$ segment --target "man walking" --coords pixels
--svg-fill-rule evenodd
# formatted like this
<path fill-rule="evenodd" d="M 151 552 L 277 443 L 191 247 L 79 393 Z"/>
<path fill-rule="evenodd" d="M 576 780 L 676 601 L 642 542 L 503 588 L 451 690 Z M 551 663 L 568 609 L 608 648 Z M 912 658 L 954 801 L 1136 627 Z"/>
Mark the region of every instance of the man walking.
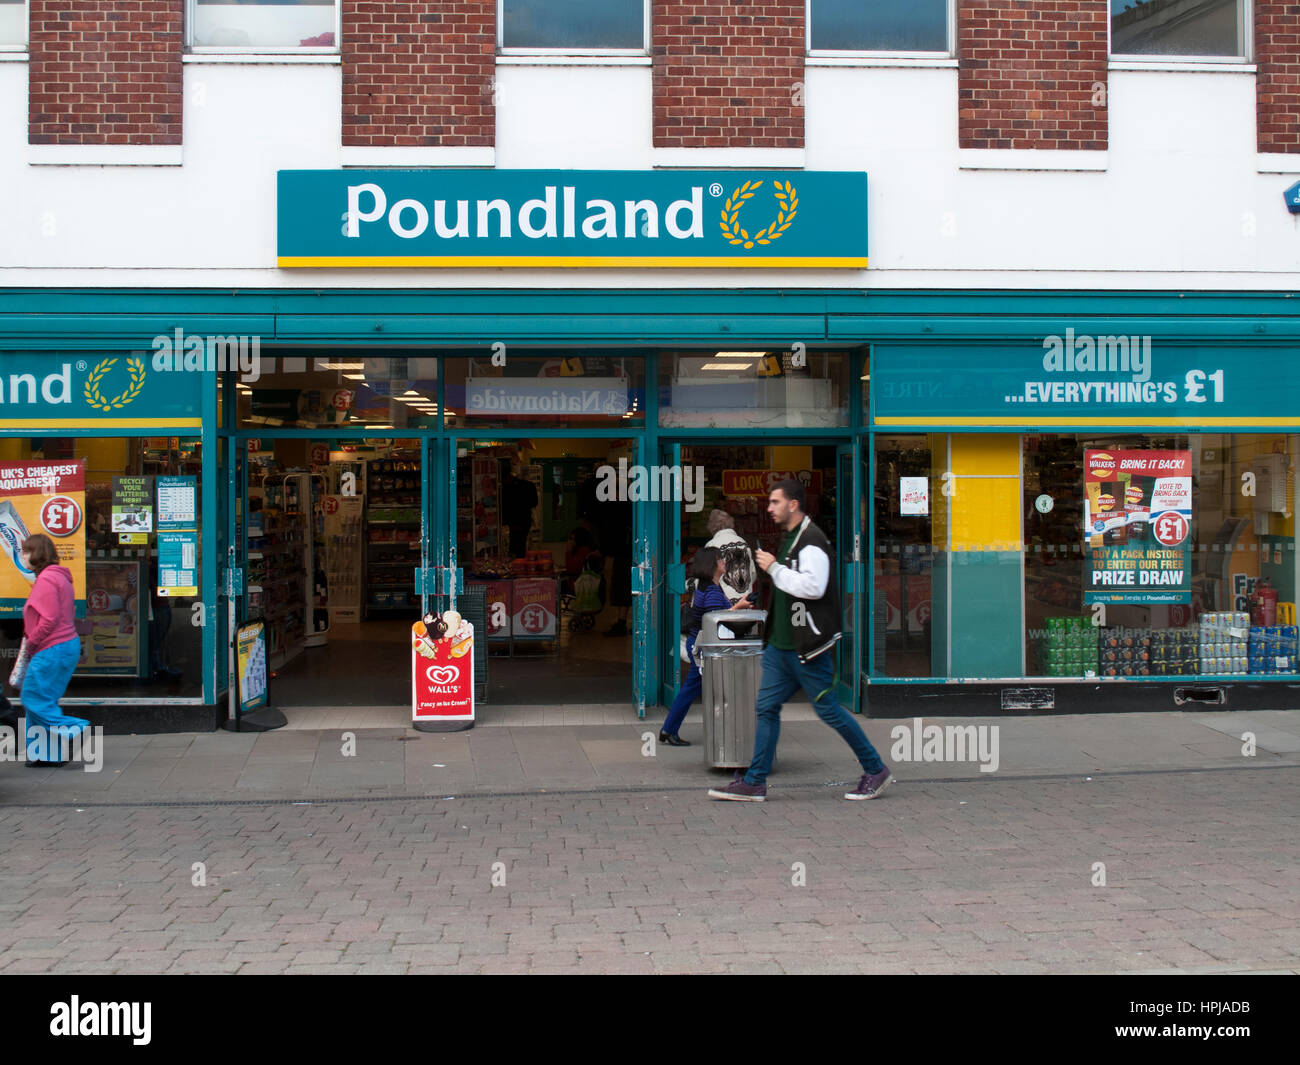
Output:
<path fill-rule="evenodd" d="M 842 736 L 859 760 L 864 773 L 856 788 L 843 796 L 851 800 L 876 799 L 892 781 L 891 775 L 859 725 L 834 697 L 833 657 L 835 645 L 840 638 L 840 602 L 827 538 L 805 513 L 805 492 L 801 481 L 783 480 L 771 491 L 767 513 L 785 534 L 776 555 L 760 550 L 756 554 L 757 563 L 771 578 L 774 590 L 767 643 L 762 655 L 762 679 L 758 697 L 755 752 L 748 771 L 725 788 L 709 790 L 710 797 L 723 800 L 765 802 L 767 777 L 775 754 L 780 732 L 780 711 L 785 701 L 802 686 L 820 718 Z"/>

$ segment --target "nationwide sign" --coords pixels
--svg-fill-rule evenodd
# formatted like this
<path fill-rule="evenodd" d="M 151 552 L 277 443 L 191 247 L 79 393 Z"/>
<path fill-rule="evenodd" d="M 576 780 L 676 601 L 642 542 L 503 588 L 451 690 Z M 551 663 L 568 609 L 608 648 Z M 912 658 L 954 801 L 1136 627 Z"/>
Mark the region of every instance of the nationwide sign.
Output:
<path fill-rule="evenodd" d="M 277 257 L 281 268 L 456 267 L 668 267 L 865 268 L 867 264 L 867 174 L 860 172 L 738 171 L 348 170 L 287 170 L 278 172 Z"/>
<path fill-rule="evenodd" d="M 471 379 L 462 387 L 448 385 L 448 401 L 462 403 L 465 416 L 518 417 L 559 414 L 608 418 L 625 416 L 633 411 L 633 395 L 626 378 L 527 378 L 513 379 L 493 378 Z"/>

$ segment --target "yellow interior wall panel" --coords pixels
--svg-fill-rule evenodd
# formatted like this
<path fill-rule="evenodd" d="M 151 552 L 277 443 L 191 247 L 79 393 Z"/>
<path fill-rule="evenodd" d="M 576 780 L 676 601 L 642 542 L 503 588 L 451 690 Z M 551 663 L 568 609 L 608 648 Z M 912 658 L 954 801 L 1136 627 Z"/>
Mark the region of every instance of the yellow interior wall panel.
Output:
<path fill-rule="evenodd" d="M 951 436 L 951 455 L 952 471 L 955 475 L 1016 476 L 1020 473 L 1020 437 L 1015 434 L 961 434 Z"/>
<path fill-rule="evenodd" d="M 1020 551 L 1021 513 L 1021 487 L 1018 479 L 958 477 L 955 482 L 955 492 L 948 501 L 951 508 L 952 545 L 953 551 Z"/>

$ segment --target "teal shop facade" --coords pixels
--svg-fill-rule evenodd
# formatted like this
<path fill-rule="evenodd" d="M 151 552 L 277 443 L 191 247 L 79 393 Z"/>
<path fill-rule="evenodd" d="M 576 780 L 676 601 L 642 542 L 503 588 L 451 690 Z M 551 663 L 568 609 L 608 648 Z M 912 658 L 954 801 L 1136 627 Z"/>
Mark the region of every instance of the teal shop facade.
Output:
<path fill-rule="evenodd" d="M 461 580 L 455 542 L 456 456 L 464 441 L 592 437 L 632 440 L 637 463 L 676 465 L 683 447 L 754 442 L 834 448 L 840 498 L 835 535 L 846 622 L 837 673 L 844 701 L 860 711 L 885 717 L 929 713 L 988 714 L 1031 708 L 1046 712 L 1172 708 L 1186 700 L 1222 701 L 1227 708 L 1296 706 L 1300 696 L 1294 673 L 1101 673 L 1058 673 L 1043 638 L 1048 619 L 1082 613 L 1045 567 L 1048 559 L 1073 575 L 1085 562 L 1063 530 L 1082 488 L 1065 482 L 1071 448 L 1195 449 L 1201 466 L 1196 490 L 1207 498 L 1191 553 L 1209 600 L 1146 619 L 1146 629 L 1193 629 L 1208 605 L 1233 606 L 1266 576 L 1283 602 L 1295 600 L 1294 444 L 1300 429 L 1300 316 L 1290 293 L 700 289 L 659 290 L 256 290 L 0 289 L 0 441 L 22 441 L 22 454 L 72 455 L 79 440 L 168 440 L 199 469 L 200 596 L 171 606 L 171 626 L 184 626 L 198 667 L 171 691 L 135 689 L 106 678 L 72 694 L 87 716 L 117 732 L 215 728 L 226 716 L 229 619 L 242 620 L 243 557 L 237 533 L 248 439 L 416 439 L 424 452 L 419 584 L 428 608 L 449 607 Z M 257 339 L 262 359 L 435 359 L 439 413 L 407 427 L 276 428 L 239 424 L 239 368 L 155 369 L 157 341 L 182 336 Z M 617 428 L 536 420 L 523 427 L 450 424 L 444 413 L 469 356 L 484 357 L 496 344 L 515 357 L 614 354 L 637 363 L 636 413 Z M 744 393 L 772 405 L 762 428 L 673 417 L 672 353 L 741 349 L 789 354 L 801 345 L 816 373 L 837 379 L 833 410 L 811 411 L 805 401 L 782 411 L 770 389 Z M 634 502 L 634 663 L 627 692 L 630 715 L 656 716 L 677 686 L 678 601 L 683 579 L 678 504 Z M 73 391 L 85 396 L 85 374 L 110 357 L 142 358 L 148 363 L 146 386 L 124 406 L 107 410 L 79 401 L 64 409 L 14 400 L 10 378 L 64 359 L 73 360 Z M 1281 479 L 1281 509 L 1264 511 L 1238 490 L 1242 473 Z M 1074 340 L 1078 337 L 1137 338 L 1101 365 Z M 901 501 L 904 477 L 924 483 L 925 513 Z M 1041 524 L 1045 496 L 1063 524 L 1054 531 Z M 1130 620 L 1101 618 L 1097 629 L 1137 628 Z M 931 600 L 922 618 L 908 598 L 914 589 Z"/>

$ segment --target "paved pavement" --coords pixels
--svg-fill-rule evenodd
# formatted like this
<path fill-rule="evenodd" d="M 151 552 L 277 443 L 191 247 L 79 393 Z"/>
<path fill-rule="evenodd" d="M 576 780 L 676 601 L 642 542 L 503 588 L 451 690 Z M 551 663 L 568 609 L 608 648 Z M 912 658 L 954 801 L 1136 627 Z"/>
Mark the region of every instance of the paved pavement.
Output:
<path fill-rule="evenodd" d="M 254 972 L 1019 972 L 1300 971 L 1300 896 L 1295 815 L 1300 806 L 1300 710 L 1238 714 L 1188 713 L 924 721 L 926 725 L 998 725 L 998 770 L 982 773 L 976 761 L 903 761 L 893 756 L 898 720 L 864 723 L 899 780 L 879 802 L 849 803 L 839 797 L 857 769 L 838 737 L 816 721 L 788 721 L 766 805 L 710 802 L 703 789 L 726 775 L 705 771 L 700 746 L 643 753 L 648 725 L 499 725 L 433 736 L 400 729 L 355 729 L 355 755 L 339 731 L 108 737 L 100 773 L 0 764 L 0 973 Z M 699 740 L 698 719 L 682 735 Z"/>

